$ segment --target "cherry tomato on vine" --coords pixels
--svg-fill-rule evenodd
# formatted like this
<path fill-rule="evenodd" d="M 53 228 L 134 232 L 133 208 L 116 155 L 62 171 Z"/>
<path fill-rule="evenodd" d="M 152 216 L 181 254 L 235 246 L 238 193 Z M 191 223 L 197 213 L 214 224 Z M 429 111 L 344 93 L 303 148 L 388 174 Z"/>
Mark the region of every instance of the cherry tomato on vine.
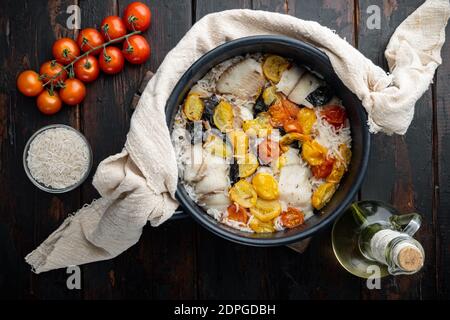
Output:
<path fill-rule="evenodd" d="M 337 129 L 343 126 L 347 117 L 346 112 L 344 108 L 336 105 L 329 105 L 331 106 L 326 106 L 321 112 L 322 117 L 330 124 L 334 126 Z"/>
<path fill-rule="evenodd" d="M 57 113 L 61 108 L 62 106 L 62 102 L 57 91 L 53 91 L 51 94 L 48 90 L 44 90 L 37 98 L 37 104 L 38 108 L 41 112 L 45 114 L 50 115 Z"/>
<path fill-rule="evenodd" d="M 64 83 L 64 87 L 60 89 L 60 97 L 62 101 L 68 105 L 74 105 L 78 104 L 83 101 L 86 95 L 86 90 L 85 86 L 81 80 L 75 78 L 67 79 Z"/>
<path fill-rule="evenodd" d="M 76 57 L 80 55 L 80 50 L 78 46 L 75 41 L 69 38 L 61 38 L 56 41 L 53 45 L 52 50 L 53 55 L 57 62 L 61 64 L 66 65 L 73 61 Z"/>
<path fill-rule="evenodd" d="M 151 52 L 150 45 L 144 37 L 140 35 L 134 35 L 130 37 L 124 42 L 123 47 L 123 52 L 126 60 L 133 64 L 141 64 L 145 62 L 149 57 Z"/>
<path fill-rule="evenodd" d="M 20 92 L 26 96 L 36 96 L 42 92 L 43 88 L 43 83 L 40 78 L 38 73 L 32 70 L 26 70 L 19 74 L 16 83 L 17 83 L 17 87 Z"/>
<path fill-rule="evenodd" d="M 125 7 L 124 14 L 123 18 L 128 30 L 133 31 L 137 30 L 144 31 L 148 29 L 150 25 L 151 21 L 151 12 L 148 6 L 140 2 L 134 2 Z"/>
<path fill-rule="evenodd" d="M 116 16 L 108 16 L 103 20 L 101 24 L 100 29 L 104 37 L 105 41 L 107 41 L 119 38 L 126 35 L 127 33 L 126 27 L 123 21 L 120 17 Z"/>
<path fill-rule="evenodd" d="M 77 78 L 84 82 L 91 82 L 97 79 L 99 75 L 100 72 L 98 60 L 93 56 L 88 55 L 88 56 L 82 58 L 76 62 L 74 64 L 74 71 L 76 78 Z"/>
<path fill-rule="evenodd" d="M 124 56 L 119 48 L 112 46 L 108 46 L 105 50 L 100 56 L 99 61 L 100 69 L 107 74 L 114 74 L 118 73 L 123 69 L 124 65 Z"/>
<path fill-rule="evenodd" d="M 97 29 L 91 28 L 88 28 L 81 30 L 77 38 L 77 43 L 83 53 L 90 50 L 95 47 L 101 46 L 104 42 L 104 39 L 102 35 Z M 97 55 L 101 52 L 102 48 L 100 48 L 92 52 L 93 55 Z"/>
<path fill-rule="evenodd" d="M 40 74 L 43 81 L 46 82 L 52 79 L 51 82 L 54 84 L 59 83 L 57 82 L 64 81 L 67 77 L 67 73 L 64 69 L 63 71 L 63 66 L 58 63 L 54 60 L 50 61 L 48 61 L 42 64 L 40 68 Z M 51 78 L 56 77 L 53 79 Z"/>

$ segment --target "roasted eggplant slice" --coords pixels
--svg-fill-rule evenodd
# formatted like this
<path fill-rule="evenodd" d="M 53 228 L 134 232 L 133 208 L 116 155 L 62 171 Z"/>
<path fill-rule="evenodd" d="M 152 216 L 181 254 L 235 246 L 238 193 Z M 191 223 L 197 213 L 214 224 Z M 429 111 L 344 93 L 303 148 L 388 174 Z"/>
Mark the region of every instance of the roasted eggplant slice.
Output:
<path fill-rule="evenodd" d="M 334 95 L 334 93 L 332 89 L 328 86 L 327 85 L 323 85 L 311 93 L 306 97 L 306 100 L 314 106 L 321 106 L 325 105 L 331 100 Z"/>
<path fill-rule="evenodd" d="M 231 185 L 233 185 L 238 181 L 240 180 L 239 173 L 239 165 L 236 160 L 235 158 L 234 160 L 230 165 L 230 179 Z"/>
<path fill-rule="evenodd" d="M 262 112 L 266 112 L 268 110 L 268 106 L 265 104 L 261 94 L 261 96 L 256 100 L 256 102 L 253 108 L 254 116 Z"/>
<path fill-rule="evenodd" d="M 219 104 L 220 100 L 219 99 L 216 95 L 214 95 L 209 98 L 203 100 L 204 106 L 204 110 L 202 118 L 203 120 L 207 121 L 212 125 L 214 124 L 213 119 L 214 111 L 215 107 Z"/>
<path fill-rule="evenodd" d="M 265 88 L 261 94 L 256 101 L 253 110 L 255 116 L 262 112 L 267 112 L 269 107 L 280 99 L 279 95 L 277 94 L 277 90 L 275 86 L 270 86 L 266 88 Z"/>
<path fill-rule="evenodd" d="M 310 95 L 310 94 L 323 85 L 322 81 L 321 81 L 316 77 L 310 73 L 306 73 L 306 74 L 302 76 L 300 80 L 290 94 L 289 93 L 288 99 L 293 102 L 297 104 L 304 105 L 311 108 L 313 105 L 305 99 Z"/>

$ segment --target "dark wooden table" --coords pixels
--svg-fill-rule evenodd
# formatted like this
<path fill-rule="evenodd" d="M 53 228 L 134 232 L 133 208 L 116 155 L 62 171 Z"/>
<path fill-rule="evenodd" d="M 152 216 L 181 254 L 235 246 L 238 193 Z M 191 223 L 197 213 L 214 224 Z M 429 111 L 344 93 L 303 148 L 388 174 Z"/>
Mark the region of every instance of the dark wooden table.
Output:
<path fill-rule="evenodd" d="M 81 130 L 93 147 L 95 166 L 104 158 L 121 150 L 128 128 L 131 114 L 130 103 L 141 79 L 147 70 L 156 70 L 165 56 L 196 20 L 211 12 L 234 8 L 249 8 L 281 12 L 301 18 L 315 20 L 333 29 L 377 64 L 386 68 L 383 51 L 391 35 L 400 22 L 421 4 L 423 0 L 225 0 L 165 0 L 147 1 L 153 12 L 152 28 L 147 34 L 152 46 L 152 57 L 146 65 L 137 67 L 127 65 L 124 72 L 116 76 L 104 76 L 89 86 L 86 100 L 78 107 L 66 107 L 54 117 L 43 116 L 37 110 L 34 100 L 16 93 L 15 82 L 18 73 L 25 69 L 38 69 L 41 63 L 51 58 L 51 46 L 54 40 L 62 36 L 76 37 L 77 31 L 66 29 L 67 7 L 77 3 L 81 8 L 81 27 L 98 26 L 104 16 L 120 14 L 129 0 L 55 0 L 49 1 L 1 0 L 0 23 L 0 250 L 0 297 L 35 299 L 197 298 L 360 299 L 416 299 L 449 298 L 450 294 L 450 108 L 450 40 L 442 51 L 444 62 L 438 71 L 434 83 L 417 104 L 414 120 L 406 136 L 373 135 L 373 145 L 367 177 L 359 195 L 360 199 L 378 199 L 392 203 L 404 212 L 416 210 L 424 215 L 424 224 L 417 236 L 426 250 L 426 267 L 416 276 L 382 279 L 382 290 L 368 290 L 364 281 L 345 272 L 335 259 L 331 249 L 329 229 L 314 237 L 307 251 L 301 255 L 286 247 L 270 248 L 256 248 L 237 245 L 212 235 L 189 218 L 166 223 L 157 229 L 146 227 L 140 242 L 116 259 L 82 266 L 82 290 L 66 289 L 66 270 L 60 270 L 38 275 L 32 274 L 22 258 L 42 241 L 71 213 L 98 195 L 90 183 L 64 195 L 50 195 L 39 190 L 30 183 L 22 167 L 22 156 L 24 145 L 33 132 L 45 125 L 63 122 Z M 381 29 L 370 29 L 366 23 L 375 8 L 370 5 L 377 5 L 381 16 Z"/>

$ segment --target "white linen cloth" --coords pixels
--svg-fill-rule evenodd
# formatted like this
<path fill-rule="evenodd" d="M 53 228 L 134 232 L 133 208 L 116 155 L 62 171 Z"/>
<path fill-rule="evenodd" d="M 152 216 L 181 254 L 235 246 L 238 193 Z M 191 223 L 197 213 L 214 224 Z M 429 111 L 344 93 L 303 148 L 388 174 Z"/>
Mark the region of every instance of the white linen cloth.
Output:
<path fill-rule="evenodd" d="M 167 56 L 147 86 L 133 115 L 125 146 L 121 153 L 111 156 L 100 163 L 93 181 L 102 198 L 83 208 L 70 217 L 36 249 L 27 256 L 26 260 L 37 273 L 59 268 L 113 258 L 137 242 L 147 221 L 156 227 L 170 218 L 178 204 L 174 198 L 177 182 L 177 165 L 165 119 L 164 108 L 169 95 L 179 79 L 189 66 L 203 54 L 225 42 L 242 37 L 257 35 L 284 35 L 310 43 L 325 52 L 330 59 L 335 71 L 346 86 L 360 98 L 368 114 L 370 131 L 374 133 L 378 132 L 404 134 L 413 118 L 415 103 L 429 87 L 436 69 L 441 62 L 440 51 L 445 39 L 445 30 L 450 10 L 448 0 L 427 0 L 398 27 L 388 44 L 385 54 L 390 70 L 388 74 L 365 57 L 357 50 L 331 30 L 315 22 L 301 20 L 291 16 L 270 12 L 247 10 L 230 10 L 207 15 L 195 24 Z"/>

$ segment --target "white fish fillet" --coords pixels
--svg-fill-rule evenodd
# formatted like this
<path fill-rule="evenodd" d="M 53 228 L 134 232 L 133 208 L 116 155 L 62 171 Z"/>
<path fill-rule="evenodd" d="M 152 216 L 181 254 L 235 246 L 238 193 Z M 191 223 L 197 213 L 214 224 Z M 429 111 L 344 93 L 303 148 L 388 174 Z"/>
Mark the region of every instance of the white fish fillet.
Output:
<path fill-rule="evenodd" d="M 222 193 L 210 193 L 206 195 L 205 194 L 202 198 L 201 197 L 199 202 L 203 204 L 204 204 L 205 207 L 214 209 L 220 211 L 218 212 L 222 212 L 230 205 L 230 201 L 229 198 L 226 194 Z"/>
<path fill-rule="evenodd" d="M 206 166 L 204 163 L 204 151 L 200 142 L 189 149 L 186 153 L 187 158 L 186 161 L 186 165 L 184 171 L 184 180 L 187 182 L 193 182 L 198 181 L 203 178 L 205 172 Z"/>
<path fill-rule="evenodd" d="M 256 172 L 259 173 L 267 173 L 273 175 L 274 173 L 272 168 L 271 167 L 263 166 L 259 166 Z"/>
<path fill-rule="evenodd" d="M 310 175 L 310 171 L 306 165 L 302 161 L 299 155 L 294 152 L 297 149 L 292 149 L 293 151 L 289 150 L 287 156 L 287 163 L 281 170 L 279 180 L 279 190 L 281 203 L 288 207 L 288 206 L 297 208 L 301 210 L 305 213 L 305 216 L 309 216 L 312 212 L 311 200 L 312 192 L 311 184 L 309 180 Z"/>
<path fill-rule="evenodd" d="M 197 83 L 197 84 L 194 85 L 189 92 L 189 94 L 195 94 L 199 95 L 200 98 L 207 98 L 211 96 L 212 94 L 209 92 L 207 90 Z"/>
<path fill-rule="evenodd" d="M 231 94 L 243 99 L 251 100 L 255 100 L 261 91 L 262 87 L 264 86 L 265 80 L 263 73 L 261 64 L 254 59 L 248 58 L 230 67 L 224 71 L 217 82 L 216 87 L 217 91 L 222 94 Z"/>
<path fill-rule="evenodd" d="M 234 110 L 235 112 L 236 117 L 237 117 L 242 121 L 254 120 L 253 119 L 253 115 L 252 111 L 245 107 L 241 106 L 236 106 Z"/>
<path fill-rule="evenodd" d="M 305 71 L 305 69 L 298 67 L 295 65 L 289 69 L 284 71 L 279 82 L 276 86 L 278 92 L 281 92 L 287 96 L 289 96 L 289 95 L 295 87 L 298 82 Z"/>
<path fill-rule="evenodd" d="M 310 73 L 305 73 L 300 79 L 300 80 L 295 87 L 291 92 L 288 97 L 289 100 L 297 104 L 301 104 L 311 108 L 314 107 L 306 99 L 307 96 L 321 86 L 321 81 L 316 77 Z"/>
<path fill-rule="evenodd" d="M 291 147 L 290 147 L 288 151 L 285 154 L 286 161 L 285 166 L 294 165 L 303 165 L 304 163 L 302 159 L 300 158 L 299 153 L 300 152 L 299 149 Z"/>
<path fill-rule="evenodd" d="M 208 193 L 221 192 L 225 191 L 229 186 L 229 180 L 228 176 L 229 166 L 226 162 L 225 159 L 212 155 L 205 151 L 204 163 L 205 169 L 202 179 L 195 185 L 195 192 L 199 197 Z"/>

